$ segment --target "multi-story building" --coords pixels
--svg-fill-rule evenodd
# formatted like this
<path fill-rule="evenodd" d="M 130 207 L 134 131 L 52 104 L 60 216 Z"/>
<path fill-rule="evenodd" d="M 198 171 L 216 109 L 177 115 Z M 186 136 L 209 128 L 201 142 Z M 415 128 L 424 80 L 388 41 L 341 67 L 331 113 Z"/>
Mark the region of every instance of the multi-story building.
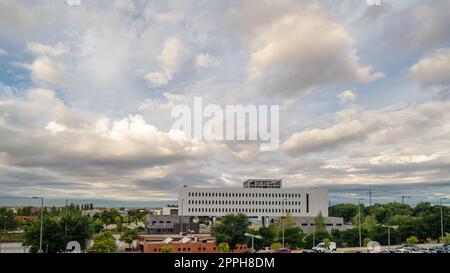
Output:
<path fill-rule="evenodd" d="M 321 212 L 324 217 L 328 217 L 328 192 L 326 189 L 314 188 L 281 188 L 281 180 L 260 180 L 256 179 L 244 181 L 244 188 L 220 188 L 190 187 L 184 186 L 179 191 L 179 214 L 185 216 L 200 216 L 219 217 L 233 213 L 243 213 L 250 217 L 267 218 L 278 217 L 288 214 L 294 217 L 315 217 Z"/>

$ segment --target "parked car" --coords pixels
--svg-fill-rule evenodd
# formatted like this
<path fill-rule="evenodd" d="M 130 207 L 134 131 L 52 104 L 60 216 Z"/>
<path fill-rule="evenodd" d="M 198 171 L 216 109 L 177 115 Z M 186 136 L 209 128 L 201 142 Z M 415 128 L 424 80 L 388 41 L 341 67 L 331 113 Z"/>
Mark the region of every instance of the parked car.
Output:
<path fill-rule="evenodd" d="M 273 253 L 273 250 L 269 247 L 265 247 L 261 249 L 257 252 L 260 253 Z"/>
<path fill-rule="evenodd" d="M 279 250 L 274 252 L 275 253 L 291 253 L 292 251 L 291 249 L 287 248 L 280 248 Z"/>
<path fill-rule="evenodd" d="M 326 253 L 335 252 L 337 249 L 336 243 L 334 242 L 330 242 L 328 246 L 324 245 L 326 244 L 322 242 L 323 243 L 320 243 L 315 247 L 312 248 L 313 251 L 320 253 Z"/>

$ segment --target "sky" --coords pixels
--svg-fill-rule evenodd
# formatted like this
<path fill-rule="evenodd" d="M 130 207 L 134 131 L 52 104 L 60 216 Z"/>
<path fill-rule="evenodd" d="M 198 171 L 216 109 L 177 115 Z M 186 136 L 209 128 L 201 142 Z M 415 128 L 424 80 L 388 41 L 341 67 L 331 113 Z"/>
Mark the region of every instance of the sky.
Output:
<path fill-rule="evenodd" d="M 450 196 L 450 19 L 450 1 L 383 0 L 381 5 L 368 5 L 366 0 L 332 1 L 328 0 L 170 1 L 131 1 L 81 0 L 81 6 L 68 5 L 65 0 L 14 1 L 0 0 L 0 196 L 25 196 L 42 195 L 53 198 L 103 199 L 140 201 L 177 199 L 177 190 L 183 185 L 213 187 L 241 187 L 243 180 L 251 178 L 282 178 L 284 187 L 328 187 L 332 196 L 350 200 L 372 188 L 380 199 L 398 200 L 401 195 L 411 195 L 417 200 L 435 201 Z M 231 105 L 280 105 L 280 147 L 275 151 L 260 151 L 259 144 L 251 141 L 209 141 L 181 136 L 171 128 L 175 120 L 170 111 L 178 104 L 192 105 L 194 97 L 202 97 L 204 104 Z"/>

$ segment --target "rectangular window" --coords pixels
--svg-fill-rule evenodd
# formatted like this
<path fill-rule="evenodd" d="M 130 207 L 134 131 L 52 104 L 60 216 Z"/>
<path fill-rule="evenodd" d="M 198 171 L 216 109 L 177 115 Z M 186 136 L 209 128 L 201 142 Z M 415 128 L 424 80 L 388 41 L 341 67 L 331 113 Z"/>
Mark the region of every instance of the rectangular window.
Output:
<path fill-rule="evenodd" d="M 306 212 L 309 213 L 309 194 L 306 194 Z"/>

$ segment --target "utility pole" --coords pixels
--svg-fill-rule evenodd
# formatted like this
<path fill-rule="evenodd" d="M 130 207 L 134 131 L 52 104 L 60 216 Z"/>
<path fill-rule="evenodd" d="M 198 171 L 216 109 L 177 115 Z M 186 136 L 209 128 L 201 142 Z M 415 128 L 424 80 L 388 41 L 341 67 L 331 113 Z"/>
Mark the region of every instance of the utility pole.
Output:
<path fill-rule="evenodd" d="M 369 197 L 369 207 L 371 207 L 371 200 L 373 191 L 371 190 L 370 189 L 368 193 Z"/>
<path fill-rule="evenodd" d="M 361 229 L 361 200 L 363 200 L 363 198 L 359 198 L 358 201 L 358 220 L 359 236 L 359 246 L 361 249 L 362 245 L 362 240 L 361 236 L 362 238 Z"/>
<path fill-rule="evenodd" d="M 41 199 L 41 207 L 40 224 L 40 240 L 39 249 L 39 253 L 43 253 L 42 247 L 43 233 L 43 215 L 44 205 L 43 207 L 44 201 L 44 197 L 31 197 L 34 199 Z"/>
<path fill-rule="evenodd" d="M 447 198 L 440 198 L 440 216 L 441 220 L 440 218 L 441 222 L 441 237 L 444 237 L 444 231 L 443 216 L 443 208 L 442 201 L 446 199 Z"/>
<path fill-rule="evenodd" d="M 402 204 L 404 204 L 404 200 L 407 198 L 410 199 L 411 197 L 412 196 L 407 196 L 403 195 L 405 196 L 401 196 L 402 202 Z"/>
<path fill-rule="evenodd" d="M 7 215 L 4 215 L 4 232 L 6 236 L 7 234 L 7 230 L 6 225 L 7 227 L 7 221 L 6 223 L 7 219 L 6 221 L 7 217 Z"/>
<path fill-rule="evenodd" d="M 285 234 L 284 236 L 285 230 L 285 200 L 287 199 L 283 198 L 282 209 L 283 209 L 282 224 L 282 245 L 284 249 L 285 246 Z"/>

